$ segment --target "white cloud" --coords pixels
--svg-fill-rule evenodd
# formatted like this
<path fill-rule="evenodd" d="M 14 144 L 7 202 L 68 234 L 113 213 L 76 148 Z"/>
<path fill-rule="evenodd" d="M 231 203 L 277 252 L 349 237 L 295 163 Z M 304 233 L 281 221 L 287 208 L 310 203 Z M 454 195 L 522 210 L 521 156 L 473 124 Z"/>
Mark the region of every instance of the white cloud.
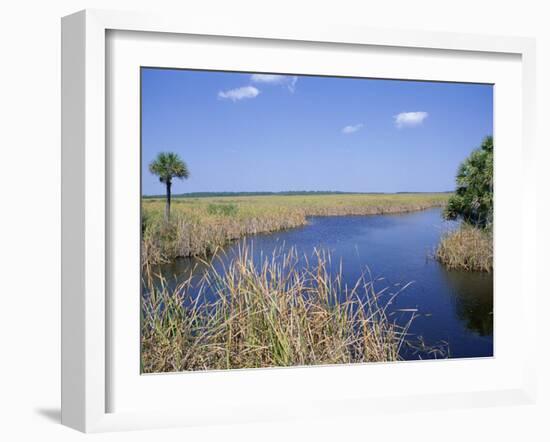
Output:
<path fill-rule="evenodd" d="M 400 113 L 394 116 L 395 123 L 397 128 L 410 127 L 414 127 L 422 124 L 424 120 L 429 116 L 427 112 L 420 111 L 418 112 L 406 112 Z"/>
<path fill-rule="evenodd" d="M 281 75 L 267 74 L 255 74 L 251 75 L 251 81 L 257 83 L 279 84 L 284 81 L 285 77 L 285 76 Z"/>
<path fill-rule="evenodd" d="M 254 98 L 259 95 L 260 91 L 253 86 L 247 86 L 225 91 L 220 91 L 217 96 L 222 99 L 228 99 L 234 102 L 240 100 L 250 98 Z"/>
<path fill-rule="evenodd" d="M 350 134 L 356 132 L 361 129 L 364 125 L 361 123 L 358 124 L 345 126 L 341 131 L 344 134 Z"/>
<path fill-rule="evenodd" d="M 296 84 L 298 80 L 298 76 L 291 76 L 272 74 L 251 74 L 251 81 L 254 83 L 268 84 L 277 85 L 281 85 L 286 86 L 289 91 L 293 93 L 295 90 Z"/>

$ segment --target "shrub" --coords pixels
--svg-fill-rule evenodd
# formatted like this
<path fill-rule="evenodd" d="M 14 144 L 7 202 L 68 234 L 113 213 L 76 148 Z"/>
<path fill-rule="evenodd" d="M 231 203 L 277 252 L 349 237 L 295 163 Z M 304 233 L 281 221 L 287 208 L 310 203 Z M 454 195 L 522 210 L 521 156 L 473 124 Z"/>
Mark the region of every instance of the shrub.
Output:
<path fill-rule="evenodd" d="M 492 225 L 493 219 L 493 136 L 488 136 L 484 140 L 479 148 L 473 151 L 469 157 L 460 165 L 456 178 L 457 189 L 455 193 L 449 200 L 444 213 L 447 219 L 453 219 L 461 218 L 469 224 L 480 227 L 487 227 Z"/>

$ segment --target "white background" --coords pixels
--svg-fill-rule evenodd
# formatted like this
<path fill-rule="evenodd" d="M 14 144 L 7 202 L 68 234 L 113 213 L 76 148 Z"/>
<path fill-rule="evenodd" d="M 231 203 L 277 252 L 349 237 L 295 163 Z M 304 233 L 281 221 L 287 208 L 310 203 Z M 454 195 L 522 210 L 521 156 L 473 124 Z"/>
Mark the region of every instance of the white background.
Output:
<path fill-rule="evenodd" d="M 283 0 L 268 2 L 237 0 L 219 2 L 204 0 L 192 2 L 178 1 L 73 0 L 44 2 L 24 0 L 1 5 L 0 13 L 1 66 L 0 73 L 0 188 L 3 197 L 0 221 L 1 296 L 0 337 L 0 438 L 7 440 L 83 440 L 85 436 L 59 425 L 60 285 L 60 17 L 85 7 L 162 11 L 164 7 L 174 14 L 214 14 L 229 20 L 236 15 L 257 21 L 325 22 L 379 27 L 534 36 L 538 38 L 538 119 L 540 219 L 548 219 L 548 209 L 541 204 L 548 199 L 548 156 L 550 114 L 545 100 L 550 99 L 550 13 L 544 10 L 544 2 L 525 0 L 520 2 L 478 1 L 444 2 L 440 0 L 340 1 L 327 3 Z M 93 435 L 94 440 L 148 440 L 162 438 L 186 440 L 344 440 L 349 438 L 395 440 L 547 440 L 550 436 L 548 424 L 550 391 L 548 380 L 540 376 L 540 402 L 533 406 L 430 412 L 417 412 L 372 416 L 367 419 L 275 423 L 209 428 Z M 539 224 L 539 305 L 533 306 L 533 311 L 548 312 L 550 291 L 542 282 L 548 239 Z M 548 354 L 548 327 L 540 320 L 540 373 L 550 373 Z"/>
<path fill-rule="evenodd" d="M 522 169 L 521 134 L 521 70 L 520 57 L 421 50 L 380 49 L 356 46 L 343 51 L 336 45 L 309 44 L 278 45 L 242 40 L 228 42 L 210 38 L 164 37 L 155 34 L 124 33 L 116 31 L 111 37 L 109 46 L 110 120 L 109 150 L 110 178 L 110 262 L 109 309 L 111 318 L 110 341 L 111 346 L 109 412 L 177 410 L 187 417 L 208 414 L 213 422 L 227 414 L 227 400 L 238 415 L 250 417 L 264 409 L 269 417 L 276 417 L 278 407 L 312 410 L 331 400 L 339 401 L 343 410 L 344 397 L 380 404 L 380 396 L 400 397 L 399 406 L 409 397 L 521 388 L 524 364 L 522 350 L 525 337 L 518 333 L 517 326 L 521 319 L 522 304 L 529 311 L 527 296 L 521 303 L 516 294 L 531 287 L 508 276 L 517 271 L 517 261 L 522 252 L 521 240 L 532 232 L 522 232 L 522 218 L 517 215 L 517 205 L 522 196 L 517 180 L 518 169 Z M 137 369 L 140 359 L 140 302 L 136 295 L 140 290 L 139 262 L 140 168 L 136 147 L 139 143 L 140 123 L 139 78 L 140 66 L 163 66 L 242 71 L 281 72 L 398 78 L 495 83 L 494 134 L 499 141 L 495 163 L 495 217 L 500 220 L 495 227 L 495 240 L 498 248 L 495 277 L 495 358 L 463 361 L 458 360 L 429 363 L 344 365 L 286 370 L 246 370 L 188 373 L 177 376 L 140 376 Z M 183 392 L 184 400 L 173 392 Z M 376 379 L 375 384 L 364 379 Z"/>

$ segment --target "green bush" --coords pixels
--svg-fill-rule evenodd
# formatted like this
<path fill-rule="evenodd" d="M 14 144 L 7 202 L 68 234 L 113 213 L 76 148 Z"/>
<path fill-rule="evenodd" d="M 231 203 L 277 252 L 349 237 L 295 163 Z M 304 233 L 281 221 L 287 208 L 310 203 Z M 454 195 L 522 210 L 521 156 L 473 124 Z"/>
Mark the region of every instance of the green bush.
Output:
<path fill-rule="evenodd" d="M 493 220 L 493 136 L 488 136 L 483 141 L 480 147 L 473 151 L 470 155 L 460 166 L 456 178 L 457 189 L 455 193 L 449 200 L 444 213 L 447 219 L 454 219 L 461 218 L 469 224 L 483 228 L 492 226 Z"/>
<path fill-rule="evenodd" d="M 226 203 L 220 204 L 210 203 L 207 207 L 207 212 L 212 215 L 233 216 L 237 214 L 238 208 L 236 204 L 230 203 Z"/>

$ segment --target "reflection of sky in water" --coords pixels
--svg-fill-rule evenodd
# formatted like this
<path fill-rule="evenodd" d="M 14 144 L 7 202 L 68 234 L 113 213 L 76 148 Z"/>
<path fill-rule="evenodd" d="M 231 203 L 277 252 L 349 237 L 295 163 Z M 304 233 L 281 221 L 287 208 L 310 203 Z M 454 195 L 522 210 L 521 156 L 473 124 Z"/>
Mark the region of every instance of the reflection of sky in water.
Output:
<path fill-rule="evenodd" d="M 442 221 L 440 209 L 431 209 L 426 211 L 397 215 L 330 217 L 315 217 L 310 219 L 309 225 L 302 228 L 251 237 L 246 240 L 252 244 L 255 261 L 260 262 L 263 256 L 271 256 L 274 251 L 295 247 L 300 256 L 312 256 L 315 247 L 330 251 L 334 273 L 342 266 L 344 282 L 352 287 L 363 272 L 369 272 L 373 279 L 379 279 L 374 286 L 380 290 L 389 287 L 389 292 L 396 292 L 405 284 L 412 282 L 395 300 L 393 308 L 418 308 L 420 315 L 413 323 L 411 332 L 422 337 L 427 344 L 434 344 L 441 341 L 449 342 L 451 357 L 491 356 L 493 351 L 493 294 L 492 275 L 471 272 L 449 271 L 429 257 L 437 246 L 441 233 L 456 224 Z M 196 259 L 180 259 L 173 263 L 162 266 L 162 272 L 173 287 L 175 283 L 174 275 L 180 281 L 188 276 L 191 267 L 195 267 L 195 273 L 199 275 L 205 266 Z M 219 270 L 237 252 L 238 242 L 226 248 L 226 256 L 214 261 Z M 404 355 L 413 358 L 418 356 Z"/>

